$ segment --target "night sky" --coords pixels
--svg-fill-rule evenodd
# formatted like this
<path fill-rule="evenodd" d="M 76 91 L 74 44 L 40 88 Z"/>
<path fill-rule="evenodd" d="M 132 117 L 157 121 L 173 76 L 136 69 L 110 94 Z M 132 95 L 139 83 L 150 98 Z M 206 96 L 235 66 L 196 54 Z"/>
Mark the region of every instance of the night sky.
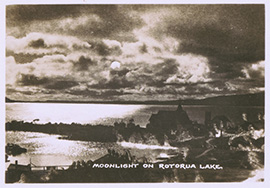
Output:
<path fill-rule="evenodd" d="M 6 6 L 6 97 L 15 100 L 44 100 L 97 101 L 160 100 L 193 99 L 224 95 L 255 93 L 264 91 L 265 43 L 265 12 L 264 5 L 257 5 L 252 4 L 248 5 L 12 5 Z"/>

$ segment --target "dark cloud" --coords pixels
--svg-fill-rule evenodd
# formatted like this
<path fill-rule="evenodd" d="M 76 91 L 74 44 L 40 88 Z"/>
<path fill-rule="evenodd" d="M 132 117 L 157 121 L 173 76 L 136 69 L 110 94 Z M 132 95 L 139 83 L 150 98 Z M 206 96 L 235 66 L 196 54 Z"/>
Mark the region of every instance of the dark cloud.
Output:
<path fill-rule="evenodd" d="M 14 77 L 6 79 L 10 85 L 6 90 L 8 94 L 15 96 L 18 88 L 18 97 L 33 94 L 32 98 L 43 96 L 53 98 L 57 95 L 73 99 L 87 99 L 92 98 L 99 99 L 122 100 L 173 99 L 181 97 L 201 97 L 261 91 L 264 86 L 265 24 L 264 5 L 256 5 L 252 4 L 224 5 L 218 5 L 10 5 L 6 7 L 6 17 L 7 35 L 9 40 L 6 61 L 8 73 Z M 111 68 L 110 66 L 113 61 L 119 61 L 121 65 Z M 48 66 L 49 73 L 43 69 Z"/>
<path fill-rule="evenodd" d="M 89 42 L 90 45 L 91 43 L 91 48 L 100 55 L 102 56 L 115 55 L 121 55 L 122 53 L 122 52 L 119 46 L 115 46 L 111 47 L 107 46 L 104 42 L 100 41 L 101 42 Z"/>
<path fill-rule="evenodd" d="M 244 75 L 242 71 L 241 71 L 244 64 L 245 66 L 246 62 L 239 62 L 235 63 L 221 60 L 216 58 L 209 58 L 209 62 L 211 63 L 211 67 L 212 73 L 211 77 L 214 79 L 232 79 L 245 76 Z"/>
<path fill-rule="evenodd" d="M 142 46 L 141 45 L 139 49 L 140 53 L 142 53 L 143 54 L 148 52 L 147 47 L 147 46 L 148 45 L 144 44 Z"/>
<path fill-rule="evenodd" d="M 89 50 L 90 47 L 86 47 L 82 45 L 74 44 L 72 46 L 73 50 L 77 51 L 88 50 Z M 89 44 L 89 43 L 88 42 L 88 44 Z"/>
<path fill-rule="evenodd" d="M 61 90 L 73 87 L 74 86 L 80 85 L 79 84 L 79 83 L 75 81 L 59 80 L 61 81 L 52 81 L 49 83 L 45 85 L 44 84 L 44 88 L 48 89 Z"/>
<path fill-rule="evenodd" d="M 40 21 L 56 19 L 63 17 L 70 16 L 76 16 L 80 15 L 80 8 L 83 8 L 83 6 L 65 5 L 66 6 L 60 5 L 10 5 L 6 7 L 6 11 L 7 23 L 8 25 L 12 25 L 16 23 L 24 22 L 28 22 L 36 20 L 40 20 Z"/>
<path fill-rule="evenodd" d="M 111 90 L 103 90 L 101 94 L 102 96 L 107 97 L 116 96 L 123 95 L 124 92 L 121 90 L 115 90 L 109 89 Z"/>
<path fill-rule="evenodd" d="M 42 77 L 38 77 L 34 75 L 30 74 L 20 74 L 18 77 L 17 84 L 21 86 L 39 86 L 48 89 L 60 90 L 70 88 L 74 86 L 78 85 L 78 82 L 65 80 L 65 78 L 59 78 L 61 77 L 56 78 Z"/>
<path fill-rule="evenodd" d="M 45 48 L 46 46 L 46 45 L 43 39 L 39 38 L 41 39 L 31 41 L 28 45 L 29 47 L 38 48 Z"/>
<path fill-rule="evenodd" d="M 246 80 L 243 83 L 243 79 L 237 79 L 230 82 L 233 82 L 236 86 L 240 85 L 243 87 L 240 87 L 244 90 L 245 88 L 245 90 L 249 90 L 251 88 L 259 88 L 259 87 L 263 88 L 265 87 L 265 83 L 263 78 L 261 77 L 258 79 L 252 79 L 254 78 Z M 239 88 L 238 86 L 237 90 Z"/>
<path fill-rule="evenodd" d="M 175 74 L 178 70 L 178 65 L 174 59 L 166 59 L 162 62 L 152 66 L 147 64 L 142 65 L 142 67 L 137 68 L 133 69 L 129 69 L 125 67 L 120 69 L 111 69 L 110 72 L 110 79 L 108 80 L 100 80 L 98 84 L 91 85 L 91 88 L 108 89 L 134 88 L 139 86 L 144 85 L 147 87 L 157 87 L 161 88 L 165 86 L 165 82 L 168 78 L 171 75 Z"/>
<path fill-rule="evenodd" d="M 98 99 L 110 98 L 114 96 L 120 96 L 124 94 L 125 93 L 121 90 L 109 89 L 82 89 L 72 89 L 74 88 L 67 90 L 66 89 L 65 93 L 78 96 L 83 96 L 89 98 L 89 97 L 93 98 Z"/>
<path fill-rule="evenodd" d="M 165 59 L 164 62 L 157 64 L 151 67 L 156 71 L 156 75 L 159 76 L 166 77 L 173 74 L 176 74 L 178 69 L 179 63 L 178 65 L 175 59 Z"/>
<path fill-rule="evenodd" d="M 41 78 L 31 74 L 20 74 L 18 77 L 17 83 L 20 85 L 25 86 L 37 86 L 46 84 L 50 81 L 47 77 Z"/>
<path fill-rule="evenodd" d="M 33 93 L 33 91 L 22 91 L 12 88 L 8 88 L 7 86 L 6 90 L 6 94 L 9 95 L 15 93 L 17 93 L 18 95 L 18 93 L 26 95 L 32 95 Z"/>
<path fill-rule="evenodd" d="M 121 69 L 117 70 L 119 69 L 112 69 L 111 68 L 110 73 L 112 76 L 121 77 L 125 76 L 130 70 L 126 68 Z"/>
<path fill-rule="evenodd" d="M 79 56 L 81 57 L 77 60 L 79 61 L 73 62 L 73 64 L 74 68 L 78 71 L 88 71 L 89 66 L 97 65 L 95 64 L 97 63 L 90 58 L 82 56 Z"/>
<path fill-rule="evenodd" d="M 253 79 L 262 81 L 262 83 L 264 83 L 263 80 L 264 80 L 264 76 L 262 75 L 260 71 L 254 70 L 249 70 L 249 76 Z"/>
<path fill-rule="evenodd" d="M 103 43 L 98 43 L 95 45 L 93 45 L 93 49 L 100 55 L 102 56 L 106 56 L 110 54 L 110 49 Z"/>
<path fill-rule="evenodd" d="M 134 83 L 129 81 L 124 77 L 114 77 L 108 81 L 104 82 L 102 82 L 102 81 L 97 84 L 91 85 L 91 88 L 102 89 L 116 89 L 127 88 L 134 87 Z"/>
<path fill-rule="evenodd" d="M 158 53 L 161 53 L 161 49 L 158 47 L 153 47 L 154 51 Z"/>
<path fill-rule="evenodd" d="M 175 74 L 178 72 L 178 68 L 179 64 L 178 65 L 175 59 L 164 59 L 162 63 L 159 63 L 155 65 L 144 68 L 143 71 L 142 75 L 138 76 L 141 78 L 137 81 L 144 83 L 148 86 L 160 87 L 164 87 L 166 85 L 165 82 L 170 76 Z"/>
<path fill-rule="evenodd" d="M 118 70 L 116 69 L 111 69 L 110 72 L 110 77 L 108 80 L 104 79 L 100 79 L 98 82 L 98 84 L 93 84 L 90 86 L 91 88 L 100 89 L 117 89 L 126 88 L 130 88 L 134 87 L 137 83 L 137 81 L 132 81 L 127 79 L 127 74 L 130 70 L 126 69 L 128 68 L 125 68 L 121 69 Z"/>
<path fill-rule="evenodd" d="M 11 56 L 13 56 L 16 62 L 16 63 L 21 64 L 30 63 L 34 60 L 38 58 L 40 58 L 44 56 L 44 54 L 40 55 L 34 54 L 30 54 L 18 53 L 18 54 L 14 52 L 7 50 L 6 53 L 6 57 Z"/>
<path fill-rule="evenodd" d="M 73 90 L 68 90 L 64 92 L 72 95 L 81 96 L 99 96 L 100 94 L 100 92 L 96 90 L 82 89 L 84 90 L 78 89 L 71 89 Z"/>
<path fill-rule="evenodd" d="M 214 71 L 219 71 L 228 72 L 228 68 L 238 62 L 250 62 L 250 63 L 261 60 L 264 60 L 265 35 L 264 16 L 264 5 L 204 5 L 198 6 L 186 6 L 187 10 L 179 9 L 183 10 L 180 12 L 176 12 L 174 16 L 166 18 L 161 26 L 156 28 L 155 35 L 160 38 L 164 34 L 174 37 L 180 41 L 178 53 L 191 53 L 205 56 L 211 59 L 210 64 L 213 65 Z M 179 14 L 186 14 L 184 17 Z"/>
<path fill-rule="evenodd" d="M 118 36 L 117 35 L 121 37 L 121 33 L 125 33 L 126 32 L 131 31 L 135 28 L 141 27 L 143 24 L 143 22 L 139 16 L 134 15 L 130 15 L 130 13 L 124 6 L 110 5 L 106 5 L 104 6 L 100 6 L 96 9 L 94 11 L 102 20 L 103 21 L 99 23 L 98 27 L 93 28 L 93 27 L 89 30 L 91 31 L 92 30 L 95 35 L 98 36 L 106 38 L 109 36 L 114 35 Z M 122 36 L 123 37 L 128 41 L 128 37 Z"/>
<path fill-rule="evenodd" d="M 150 95 L 154 95 L 159 94 L 164 95 L 168 94 L 171 95 L 175 95 L 184 93 L 185 92 L 181 92 L 177 91 L 175 87 L 169 86 L 166 86 L 158 88 L 154 87 L 146 87 L 142 90 L 143 92 L 143 94 Z"/>
<path fill-rule="evenodd" d="M 11 5 L 7 7 L 6 13 L 7 23 L 8 27 L 17 27 L 19 24 L 21 27 L 20 35 L 25 35 L 25 33 L 29 32 L 29 29 L 32 23 L 42 21 L 51 21 L 57 19 L 59 20 L 59 23 L 51 23 L 51 27 L 43 27 L 35 28 L 36 30 L 57 33 L 61 34 L 65 33 L 71 35 L 83 37 L 83 38 L 94 37 L 106 38 L 111 37 L 117 38 L 120 40 L 134 40 L 134 35 L 128 32 L 134 29 L 142 26 L 143 22 L 139 15 L 131 15 L 128 8 L 116 5 L 46 5 Z M 75 19 L 81 16 L 85 16 L 89 18 L 85 23 L 77 23 L 76 27 L 71 26 L 72 23 L 67 23 L 65 28 L 58 27 L 60 22 L 61 24 L 61 19 L 70 18 Z"/>
<path fill-rule="evenodd" d="M 239 78 L 240 82 L 241 81 L 245 80 L 247 83 L 250 83 L 250 87 L 264 87 L 264 79 L 265 77 L 264 72 L 265 74 L 264 66 L 264 62 L 259 62 L 245 67 L 242 69 L 242 73 L 245 75 Z"/>

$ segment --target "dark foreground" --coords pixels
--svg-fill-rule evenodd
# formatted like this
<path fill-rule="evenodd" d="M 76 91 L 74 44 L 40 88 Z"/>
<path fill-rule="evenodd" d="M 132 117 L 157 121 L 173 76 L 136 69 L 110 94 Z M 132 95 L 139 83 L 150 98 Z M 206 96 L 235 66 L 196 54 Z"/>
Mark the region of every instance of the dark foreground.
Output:
<path fill-rule="evenodd" d="M 106 155 L 94 161 L 77 161 L 67 167 L 44 167 L 41 169 L 30 165 L 26 166 L 17 164 L 12 164 L 6 172 L 6 183 L 12 183 L 16 182 L 23 183 L 112 183 L 123 182 L 127 183 L 132 182 L 241 182 L 253 176 L 254 171 L 258 170 L 263 171 L 264 165 L 264 152 L 262 149 L 246 147 L 227 147 L 228 138 L 211 138 L 213 139 L 200 138 L 202 139 L 195 142 L 200 143 L 207 142 L 212 144 L 204 148 L 192 146 L 192 141 L 188 141 L 182 144 L 181 148 L 183 148 L 182 152 L 166 158 L 159 158 L 157 162 L 153 163 L 146 161 L 137 160 L 134 156 L 133 157 L 127 149 L 121 153 L 109 149 Z M 264 181 L 263 177 L 259 177 L 256 181 Z"/>
<path fill-rule="evenodd" d="M 49 134 L 67 135 L 60 138 L 63 139 L 108 142 L 122 141 L 147 144 L 151 143 L 163 145 L 168 143 L 172 146 L 179 148 L 180 152 L 176 153 L 172 156 L 158 157 L 155 163 L 139 159 L 131 155 L 129 151 L 117 152 L 112 149 L 108 149 L 108 154 L 94 161 L 78 161 L 66 168 L 56 167 L 42 167 L 44 170 L 37 170 L 31 165 L 25 166 L 17 164 L 11 164 L 6 173 L 6 183 L 18 182 L 27 183 L 69 183 L 98 182 L 102 183 L 109 182 L 217 182 L 241 182 L 255 175 L 255 171 L 263 172 L 264 166 L 264 120 L 259 113 L 257 122 L 248 122 L 245 115 L 243 118 L 244 122 L 240 125 L 234 125 L 226 116 L 217 116 L 211 119 L 211 113 L 205 112 L 205 125 L 199 124 L 190 120 L 180 104 L 175 112 L 161 111 L 151 116 L 150 122 L 146 128 L 135 125 L 133 120 L 126 124 L 122 122 L 113 124 L 115 126 L 97 126 L 72 124 L 70 125 L 49 123 L 44 125 L 32 123 L 13 121 L 6 124 L 6 130 L 13 131 L 20 131 L 41 132 Z M 131 168 L 105 167 L 104 165 L 127 165 L 138 164 L 136 168 Z M 256 181 L 264 181 L 263 177 L 259 177 Z M 151 166 L 148 169 L 143 167 L 147 164 Z M 160 168 L 161 164 L 165 168 Z M 216 166 L 221 168 L 214 168 Z"/>
<path fill-rule="evenodd" d="M 253 170 L 245 169 L 239 169 L 229 168 L 222 170 L 199 170 L 189 169 L 185 170 L 181 169 L 165 169 L 165 170 L 157 168 L 151 169 L 144 169 L 140 168 L 136 169 L 93 169 L 90 167 L 84 167 L 80 169 L 64 170 L 33 171 L 26 173 L 21 174 L 19 178 L 18 183 L 133 183 L 139 183 L 170 182 L 241 182 L 245 180 L 249 177 Z M 10 174 L 6 174 L 7 178 L 6 183 L 12 183 L 8 176 Z M 261 179 L 257 181 L 264 181 Z"/>

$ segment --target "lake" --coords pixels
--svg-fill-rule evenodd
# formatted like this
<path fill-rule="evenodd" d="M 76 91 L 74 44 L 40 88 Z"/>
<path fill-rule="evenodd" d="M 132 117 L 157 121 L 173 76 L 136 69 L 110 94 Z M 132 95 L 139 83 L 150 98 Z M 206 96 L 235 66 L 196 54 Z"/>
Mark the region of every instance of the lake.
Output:
<path fill-rule="evenodd" d="M 107 143 L 88 141 L 78 141 L 58 139 L 61 135 L 52 135 L 41 133 L 32 132 L 14 131 L 6 131 L 6 143 L 16 143 L 22 147 L 27 149 L 27 153 L 16 156 L 15 157 L 11 156 L 9 158 L 10 162 L 6 164 L 6 168 L 10 163 L 14 163 L 16 159 L 21 164 L 29 164 L 30 160 L 34 165 L 40 166 L 69 165 L 74 161 L 82 160 L 86 161 L 91 160 L 95 160 L 101 157 L 107 153 L 107 149 L 112 149 L 120 153 L 126 151 L 124 150 L 129 149 L 132 155 L 139 159 L 143 159 L 147 158 L 148 161 L 155 161 L 155 159 L 161 155 L 165 155 L 173 153 L 178 152 L 178 148 L 169 146 L 163 146 L 140 144 L 123 142 L 111 143 Z"/>
<path fill-rule="evenodd" d="M 164 110 L 173 111 L 177 109 L 177 105 L 128 105 L 106 104 L 82 104 L 36 103 L 6 103 L 6 123 L 13 120 L 31 122 L 35 119 L 37 123 L 61 123 L 59 122 L 71 124 L 73 122 L 83 124 L 92 124 L 113 125 L 113 122 L 123 120 L 127 122 L 132 117 L 137 125 L 138 123 L 141 127 L 145 127 L 152 113 L 156 113 L 160 110 Z M 184 105 L 183 108 L 187 113 L 191 120 L 200 123 L 204 123 L 205 112 L 209 110 L 212 114 L 212 118 L 218 115 L 226 115 L 234 124 L 239 124 L 243 122 L 241 114 L 246 113 L 249 121 L 255 121 L 257 117 L 258 113 L 264 115 L 264 107 L 242 106 L 208 106 Z"/>
<path fill-rule="evenodd" d="M 27 149 L 27 153 L 14 157 L 9 158 L 12 164 L 16 159 L 21 164 L 29 164 L 30 160 L 34 165 L 70 165 L 73 161 L 82 160 L 95 160 L 107 153 L 107 149 L 114 149 L 118 151 L 122 151 L 129 149 L 132 155 L 136 156 L 136 158 L 147 158 L 148 161 L 153 161 L 160 156 L 164 156 L 179 152 L 179 148 L 167 146 L 163 146 L 139 144 L 121 142 L 119 143 L 106 143 L 86 141 L 77 141 L 58 139 L 59 135 L 52 135 L 32 132 L 12 131 L 6 131 L 6 143 L 12 143 L 17 144 Z M 43 103 L 6 103 L 6 123 L 13 120 L 31 122 L 34 120 L 38 123 L 67 123 L 94 124 L 112 125 L 116 121 L 124 120 L 126 123 L 129 119 L 134 118 L 136 124 L 145 127 L 152 113 L 156 113 L 160 110 L 166 110 L 173 111 L 177 109 L 177 105 L 126 105 L 104 104 L 65 104 Z M 191 106 L 185 105 L 183 107 L 192 121 L 196 121 L 200 123 L 204 123 L 204 115 L 207 110 L 211 112 L 212 118 L 217 115 L 225 115 L 235 124 L 243 123 L 242 114 L 245 113 L 250 121 L 255 121 L 258 113 L 264 115 L 264 107 L 219 106 Z M 6 162 L 6 167 L 10 164 Z"/>

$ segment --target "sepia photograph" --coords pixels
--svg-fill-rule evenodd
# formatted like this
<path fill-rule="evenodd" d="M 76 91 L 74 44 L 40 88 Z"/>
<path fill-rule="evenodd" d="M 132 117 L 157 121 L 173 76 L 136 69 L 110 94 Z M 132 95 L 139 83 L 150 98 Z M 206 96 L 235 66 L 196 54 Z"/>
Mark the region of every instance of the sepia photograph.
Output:
<path fill-rule="evenodd" d="M 265 3 L 209 4 L 91 4 L 81 4 L 5 4 L 5 60 L 5 97 L 4 138 L 5 166 L 3 171 L 5 184 L 24 183 L 44 184 L 49 183 L 145 183 L 185 183 L 212 182 L 216 183 L 251 182 L 261 183 L 265 181 L 265 75 L 266 7 Z"/>

